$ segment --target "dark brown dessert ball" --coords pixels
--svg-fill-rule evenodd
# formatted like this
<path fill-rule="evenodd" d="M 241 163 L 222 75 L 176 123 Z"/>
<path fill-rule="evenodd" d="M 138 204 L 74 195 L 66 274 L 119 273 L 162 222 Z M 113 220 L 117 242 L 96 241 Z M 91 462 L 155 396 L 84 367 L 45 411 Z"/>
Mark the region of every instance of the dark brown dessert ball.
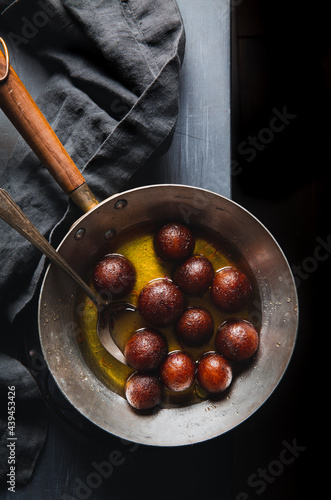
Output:
<path fill-rule="evenodd" d="M 183 295 L 177 286 L 171 281 L 167 279 L 157 279 L 147 284 L 142 290 L 139 295 L 138 302 L 138 309 L 145 320 L 155 326 L 161 326 L 168 325 L 178 320 L 184 309 L 185 304 Z"/>
<path fill-rule="evenodd" d="M 207 353 L 198 361 L 197 378 L 200 385 L 206 392 L 214 394 L 222 392 L 228 388 L 232 380 L 232 369 L 230 364 L 224 357 L 217 353 L 211 352 L 212 353 Z"/>
<path fill-rule="evenodd" d="M 183 292 L 192 295 L 203 295 L 211 285 L 214 277 L 214 270 L 210 261 L 205 257 L 201 255 L 197 255 L 191 257 L 176 268 L 174 275 L 174 281 Z"/>
<path fill-rule="evenodd" d="M 226 359 L 233 361 L 242 361 L 248 359 L 254 355 L 258 348 L 259 342 L 258 332 L 250 322 L 240 319 L 233 319 L 225 322 L 219 326 L 216 336 L 216 348 Z"/>
<path fill-rule="evenodd" d="M 196 365 L 192 358 L 186 353 L 182 351 L 176 351 L 168 354 L 167 358 L 161 366 L 160 371 L 160 376 L 163 383 L 169 390 L 177 392 L 183 391 L 189 389 L 193 384 L 195 377 Z"/>
<path fill-rule="evenodd" d="M 148 328 L 142 328 L 142 329 L 135 331 L 125 345 L 124 354 L 128 365 L 137 370 L 142 371 L 149 371 L 157 369 L 164 360 L 168 352 L 167 341 L 161 332 Z"/>
<path fill-rule="evenodd" d="M 214 303 L 217 307 L 226 312 L 236 312 L 246 306 L 252 294 L 252 287 L 249 280 L 246 275 L 239 270 L 233 267 L 225 267 L 216 273 L 211 288 L 211 296 Z"/>
<path fill-rule="evenodd" d="M 135 281 L 136 274 L 133 266 L 124 256 L 117 254 L 109 254 L 99 261 L 95 267 L 93 273 L 93 281 L 95 288 L 99 291 L 104 290 L 110 292 L 113 298 L 117 299 L 123 297 L 127 294 L 132 291 Z"/>
<path fill-rule="evenodd" d="M 207 342 L 212 337 L 214 329 L 214 322 L 210 313 L 204 307 L 190 307 L 184 312 L 179 321 L 176 328 L 176 333 L 180 341 L 188 345 L 193 346 L 201 345 Z"/>
<path fill-rule="evenodd" d="M 133 408 L 140 410 L 147 410 L 153 408 L 161 402 L 163 390 L 162 384 L 159 378 L 156 376 L 136 372 L 128 378 L 125 387 L 125 395 L 128 402 Z"/>
<path fill-rule="evenodd" d="M 177 261 L 186 259 L 193 253 L 195 245 L 195 238 L 191 230 L 185 225 L 178 223 L 168 223 L 161 227 L 158 231 L 155 237 L 155 247 L 157 252 L 161 258 L 167 261 Z"/>

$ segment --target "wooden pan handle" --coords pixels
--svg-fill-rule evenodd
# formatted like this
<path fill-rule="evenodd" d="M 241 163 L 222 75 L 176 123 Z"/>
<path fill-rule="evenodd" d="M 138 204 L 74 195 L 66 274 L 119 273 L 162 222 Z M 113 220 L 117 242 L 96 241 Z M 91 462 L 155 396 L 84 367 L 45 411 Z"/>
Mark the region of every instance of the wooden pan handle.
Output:
<path fill-rule="evenodd" d="M 0 38 L 0 42 L 5 50 L 5 55 L 0 49 L 0 106 L 9 119 L 41 161 L 47 168 L 63 191 L 70 196 L 85 213 L 98 204 L 98 202 L 87 186 L 84 178 L 76 166 L 31 96 L 9 63 L 8 52 L 4 41 Z"/>

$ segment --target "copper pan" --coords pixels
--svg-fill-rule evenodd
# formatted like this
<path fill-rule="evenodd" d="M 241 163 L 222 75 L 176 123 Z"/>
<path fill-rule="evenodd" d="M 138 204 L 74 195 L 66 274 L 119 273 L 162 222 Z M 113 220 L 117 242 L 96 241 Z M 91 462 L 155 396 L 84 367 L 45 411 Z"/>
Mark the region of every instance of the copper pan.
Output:
<path fill-rule="evenodd" d="M 216 400 L 202 399 L 199 403 L 186 406 L 159 407 L 147 415 L 134 411 L 123 398 L 106 383 L 82 352 L 79 340 L 79 292 L 76 284 L 53 265 L 49 266 L 44 277 L 39 300 L 39 329 L 41 345 L 46 362 L 59 388 L 75 408 L 89 420 L 110 434 L 138 443 L 159 446 L 176 446 L 197 443 L 220 435 L 235 427 L 253 414 L 266 400 L 276 388 L 290 361 L 296 340 L 298 317 L 297 294 L 291 270 L 281 249 L 267 229 L 251 214 L 233 201 L 210 191 L 189 186 L 171 184 L 146 186 L 117 194 L 99 203 L 86 185 L 85 181 L 11 67 L 0 85 L 0 106 L 67 194 L 80 206 L 84 214 L 70 229 L 57 250 L 81 277 L 86 278 L 98 257 L 109 252 L 110 236 L 118 235 L 131 226 L 149 221 L 178 220 L 210 229 L 220 234 L 240 257 L 242 264 L 254 279 L 259 298 L 260 346 L 254 360 L 233 381 L 225 396 Z M 6 58 L 0 52 L 0 74 L 5 74 Z"/>

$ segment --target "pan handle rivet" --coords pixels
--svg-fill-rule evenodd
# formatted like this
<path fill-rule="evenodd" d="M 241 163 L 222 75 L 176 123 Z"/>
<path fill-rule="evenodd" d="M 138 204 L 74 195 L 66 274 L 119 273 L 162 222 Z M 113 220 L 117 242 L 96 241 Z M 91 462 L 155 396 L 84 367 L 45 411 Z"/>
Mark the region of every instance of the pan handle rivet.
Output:
<path fill-rule="evenodd" d="M 114 238 L 116 234 L 116 231 L 112 229 L 110 229 L 105 232 L 104 237 L 106 240 L 110 240 Z"/>
<path fill-rule="evenodd" d="M 123 199 L 120 199 L 122 200 L 118 200 L 115 204 L 115 206 L 114 204 L 115 209 L 119 210 L 124 208 L 127 204 L 127 200 Z"/>
<path fill-rule="evenodd" d="M 74 238 L 76 240 L 81 240 L 84 236 L 86 232 L 87 231 L 83 228 L 81 228 L 75 233 Z"/>

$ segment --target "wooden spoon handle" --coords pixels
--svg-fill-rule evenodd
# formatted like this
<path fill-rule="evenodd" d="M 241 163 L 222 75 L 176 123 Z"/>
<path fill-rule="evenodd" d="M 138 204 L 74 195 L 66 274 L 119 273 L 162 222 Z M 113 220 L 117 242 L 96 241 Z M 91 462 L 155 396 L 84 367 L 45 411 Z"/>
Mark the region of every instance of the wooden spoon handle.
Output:
<path fill-rule="evenodd" d="M 85 180 L 31 96 L 9 63 L 7 49 L 4 55 L 0 49 L 0 86 L 0 106 L 9 119 L 41 161 L 46 167 L 64 192 L 72 197 L 77 205 L 85 212 L 97 205 L 97 201 L 87 186 Z M 6 48 L 4 41 L 0 38 L 0 43 Z"/>

